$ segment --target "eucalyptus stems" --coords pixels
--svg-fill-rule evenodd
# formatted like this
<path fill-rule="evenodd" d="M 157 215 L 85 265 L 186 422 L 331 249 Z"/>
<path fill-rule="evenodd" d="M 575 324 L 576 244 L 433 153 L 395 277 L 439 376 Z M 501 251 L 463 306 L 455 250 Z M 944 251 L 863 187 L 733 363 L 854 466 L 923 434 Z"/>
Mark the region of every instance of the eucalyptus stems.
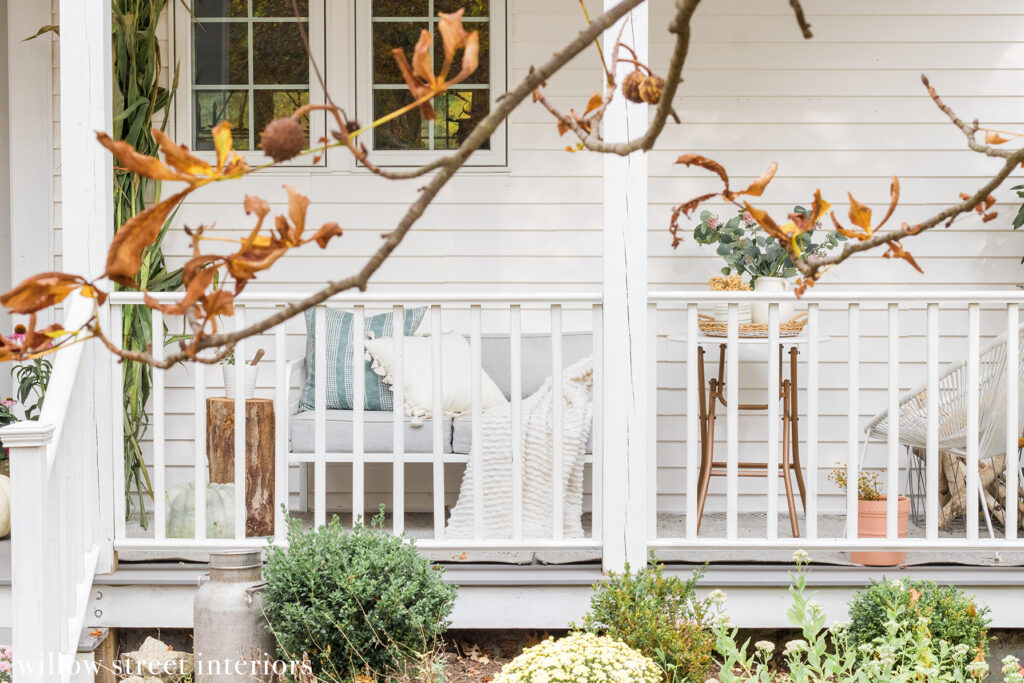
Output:
<path fill-rule="evenodd" d="M 175 67 L 171 89 L 159 86 L 162 64 L 157 27 L 168 0 L 112 0 L 114 79 L 114 102 L 113 139 L 126 141 L 142 154 L 155 155 L 158 147 L 150 132 L 155 118 L 160 117 L 160 129 L 166 129 L 167 117 L 178 81 L 178 71 Z M 143 494 L 153 494 L 143 457 L 141 444 L 149 424 L 146 408 L 152 385 L 152 367 L 127 360 L 123 365 L 124 427 L 124 453 L 126 514 L 130 516 L 136 510 L 131 491 L 136 491 L 139 516 L 144 527 L 147 523 Z M 115 165 L 114 172 L 114 230 L 146 207 L 148 201 L 159 200 L 160 184 Z M 168 271 L 161 247 L 170 219 L 155 243 L 143 252 L 141 269 L 137 278 L 139 288 L 152 292 L 176 290 L 181 286 L 181 270 Z M 152 312 L 144 306 L 124 306 L 123 311 L 123 342 L 126 349 L 145 351 L 152 342 Z"/>

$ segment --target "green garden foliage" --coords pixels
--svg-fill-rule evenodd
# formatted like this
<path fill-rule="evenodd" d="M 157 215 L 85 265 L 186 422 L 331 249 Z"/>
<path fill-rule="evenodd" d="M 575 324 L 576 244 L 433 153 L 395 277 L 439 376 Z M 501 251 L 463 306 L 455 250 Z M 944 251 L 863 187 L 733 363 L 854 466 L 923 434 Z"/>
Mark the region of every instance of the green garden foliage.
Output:
<path fill-rule="evenodd" d="M 633 574 L 627 566 L 623 574 L 612 573 L 595 585 L 590 610 L 575 628 L 618 640 L 650 658 L 661 667 L 666 683 L 681 683 L 685 681 L 705 681 L 712 662 L 714 641 L 710 631 L 710 621 L 714 607 L 713 601 L 696 597 L 695 586 L 703 574 L 703 568 L 696 570 L 689 579 L 665 575 L 663 565 L 653 564 Z"/>
<path fill-rule="evenodd" d="M 987 654 L 987 636 L 989 621 L 987 607 L 978 607 L 970 596 L 954 586 L 939 586 L 929 581 L 912 581 L 906 578 L 901 580 L 873 581 L 867 589 L 856 594 L 850 605 L 850 625 L 849 636 L 854 647 L 885 635 L 890 612 L 896 612 L 899 624 L 909 626 L 916 624 L 920 616 L 925 618 L 932 639 L 945 641 L 952 646 L 964 645 L 975 651 L 980 647 Z"/>
<path fill-rule="evenodd" d="M 443 572 L 419 554 L 413 544 L 383 529 L 383 512 L 368 526 L 359 524 L 347 531 L 336 517 L 319 529 L 303 531 L 298 520 L 289 521 L 288 549 L 271 545 L 267 552 L 265 601 L 269 627 L 277 640 L 280 656 L 289 661 L 300 661 L 306 652 L 318 677 L 345 681 L 358 674 L 381 676 L 402 670 L 406 663 L 434 650 L 439 638 L 447 628 L 457 589 L 443 580 Z"/>

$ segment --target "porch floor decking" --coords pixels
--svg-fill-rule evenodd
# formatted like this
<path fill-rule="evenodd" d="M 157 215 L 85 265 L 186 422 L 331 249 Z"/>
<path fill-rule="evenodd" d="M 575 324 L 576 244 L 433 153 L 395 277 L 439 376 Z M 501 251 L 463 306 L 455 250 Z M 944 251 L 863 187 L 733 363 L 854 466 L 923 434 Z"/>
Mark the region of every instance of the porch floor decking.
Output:
<path fill-rule="evenodd" d="M 566 564 L 600 561 L 600 553 L 594 550 L 544 551 L 470 551 L 459 553 L 432 551 L 427 554 L 433 562 L 447 563 Z M 771 550 L 738 547 L 731 549 L 657 549 L 658 560 L 670 563 L 791 564 L 792 549 Z M 1024 550 L 995 552 L 951 549 L 940 551 L 915 551 L 907 553 L 907 565 L 1024 566 Z M 152 561 L 172 559 L 205 563 L 208 554 L 201 552 L 180 552 L 127 550 L 118 552 L 122 561 Z M 743 512 L 738 515 L 738 538 L 764 538 L 767 519 L 765 512 Z M 417 539 L 434 538 L 432 513 L 407 513 L 405 517 L 406 534 Z M 658 513 L 658 538 L 679 538 L 685 535 L 686 519 L 684 514 Z M 845 530 L 845 517 L 841 514 L 818 514 L 819 538 L 841 538 Z M 701 528 L 700 538 L 725 538 L 726 512 L 705 512 Z M 817 550 L 811 553 L 814 563 L 841 566 L 854 566 L 847 552 Z M 136 519 L 126 527 L 129 538 L 152 538 L 152 529 L 143 529 Z M 960 520 L 939 533 L 940 538 L 964 538 L 964 521 Z M 788 514 L 779 513 L 778 532 L 780 538 L 792 538 Z M 909 538 L 923 538 L 925 534 L 924 522 L 917 523 L 911 518 L 908 531 Z M 292 516 L 301 520 L 305 528 L 312 528 L 314 514 L 293 512 Z M 585 513 L 582 519 L 585 533 L 591 531 L 591 514 Z M 346 527 L 351 525 L 351 513 L 329 513 L 339 516 Z M 802 534 L 806 529 L 806 521 L 801 513 L 798 518 Z M 983 525 L 979 530 L 979 538 L 987 538 L 988 530 Z M 385 528 L 390 528 L 393 519 L 388 514 Z M 1004 532 L 997 524 L 994 530 L 997 537 Z M 1 571 L 9 571 L 9 559 Z"/>

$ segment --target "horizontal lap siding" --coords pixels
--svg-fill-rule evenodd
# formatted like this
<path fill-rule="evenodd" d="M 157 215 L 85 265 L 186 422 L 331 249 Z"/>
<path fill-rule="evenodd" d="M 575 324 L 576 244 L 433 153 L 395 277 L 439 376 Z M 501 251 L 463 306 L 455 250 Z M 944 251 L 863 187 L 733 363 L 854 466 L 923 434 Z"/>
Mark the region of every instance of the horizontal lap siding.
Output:
<path fill-rule="evenodd" d="M 649 260 L 652 288 L 701 287 L 722 265 L 711 249 L 697 247 L 689 237 L 673 252 L 666 229 L 673 205 L 721 186 L 715 176 L 672 164 L 681 153 L 698 152 L 725 163 L 737 188 L 759 176 L 772 160 L 780 163 L 778 175 L 759 204 L 779 217 L 797 203 L 807 203 L 817 187 L 845 219 L 847 190 L 880 213 L 888 201 L 890 177 L 900 176 L 903 193 L 896 221 L 921 219 L 983 183 L 999 163 L 964 150 L 963 139 L 927 98 L 918 76 L 925 71 L 950 105 L 968 120 L 976 116 L 995 127 L 1024 131 L 1024 9 L 1014 0 L 970 4 L 954 0 L 816 2 L 807 7 L 816 37 L 802 41 L 787 3 L 705 0 L 697 12 L 686 73 L 675 107 L 685 125 L 669 125 L 650 159 Z M 470 171 L 452 181 L 373 280 L 375 291 L 593 291 L 601 286 L 602 160 L 594 154 L 563 152 L 566 143 L 541 107 L 527 102 L 510 118 L 508 171 Z M 241 236 L 251 224 L 240 208 L 245 194 L 259 194 L 283 212 L 286 183 L 311 197 L 310 224 L 336 219 L 346 232 L 323 252 L 310 244 L 258 278 L 251 288 L 306 291 L 357 268 L 414 200 L 423 181 L 387 182 L 362 173 L 299 170 L 269 173 L 199 191 L 179 211 L 176 226 L 214 223 L 224 234 Z M 1012 285 L 1020 281 L 1024 238 L 1007 227 L 1016 207 L 1012 192 L 997 192 L 999 219 L 985 224 L 973 217 L 906 243 L 926 271 L 922 277 L 904 263 L 864 255 L 827 274 L 822 284 L 854 289 Z M 662 338 L 658 345 L 658 447 L 660 508 L 682 510 L 685 478 L 685 402 L 683 348 Z M 575 34 L 583 24 L 575 1 L 509 0 L 508 76 L 513 84 Z M 826 310 L 821 325 L 834 339 L 822 347 L 821 466 L 845 456 L 845 314 Z M 168 484 L 192 478 L 191 374 L 177 368 L 168 375 Z M 885 312 L 865 310 L 862 316 L 861 410 L 865 421 L 885 404 Z M 579 109 L 602 82 L 596 55 L 590 50 L 549 81 L 546 92 L 557 107 Z M 923 311 L 904 312 L 902 389 L 924 380 Z M 663 73 L 672 41 L 666 30 L 673 2 L 657 0 L 652 4 L 651 64 Z M 943 362 L 962 357 L 966 312 L 960 307 L 943 314 Z M 764 457 L 765 415 L 742 415 L 739 442 L 748 458 Z M 429 475 L 409 466 L 409 510 L 429 509 Z M 58 50 L 54 41 L 55 217 L 60 226 Z M 760 400 L 766 369 L 752 360 L 742 363 L 743 399 Z M 373 500 L 385 498 L 391 484 L 388 467 L 367 466 L 367 491 Z M 331 467 L 329 504 L 347 507 L 347 466 Z M 739 499 L 746 510 L 763 508 L 763 480 L 742 480 Z M 288 325 L 288 358 L 300 357 L 305 347 L 302 322 Z M 165 247 L 174 265 L 190 253 L 182 232 L 174 230 Z M 669 309 L 658 316 L 661 336 L 682 331 L 683 315 Z M 844 502 L 822 478 L 822 511 L 842 509 Z M 347 74 L 336 68 L 327 73 L 334 95 L 347 97 Z M 1000 323 L 996 313 L 985 313 L 982 328 L 991 333 Z M 273 338 L 264 336 L 248 345 L 273 352 Z M 457 491 L 460 468 L 450 468 L 449 490 Z M 269 396 L 272 371 L 266 367 L 260 389 Z M 884 461 L 884 446 L 869 455 L 873 466 Z M 210 370 L 207 384 L 220 387 L 219 371 Z M 722 509 L 722 496 L 709 500 L 710 509 Z M 582 330 L 587 324 L 575 318 L 568 326 Z"/>
<path fill-rule="evenodd" d="M 847 192 L 875 209 L 877 221 L 888 202 L 891 176 L 900 177 L 903 196 L 893 224 L 919 221 L 981 186 L 1001 164 L 966 150 L 963 136 L 930 101 L 919 78 L 922 71 L 960 116 L 997 128 L 1024 130 L 1020 93 L 1024 78 L 1024 8 L 1010 1 L 967 5 L 951 2 L 819 2 L 807 7 L 816 38 L 803 42 L 786 3 L 756 3 L 756 16 L 746 14 L 754 4 L 725 0 L 703 3 L 697 12 L 685 78 L 675 104 L 685 126 L 669 126 L 650 162 L 650 277 L 653 288 L 701 287 L 723 264 L 712 248 L 696 245 L 688 233 L 677 250 L 671 250 L 667 227 L 672 206 L 722 186 L 713 174 L 672 164 L 681 153 L 696 152 L 724 163 L 736 187 L 744 187 L 776 160 L 779 173 L 758 205 L 780 218 L 796 204 L 808 205 L 817 187 L 846 223 Z M 975 215 L 905 243 L 926 272 L 922 276 L 904 263 L 864 254 L 826 274 L 819 286 L 865 289 L 1015 285 L 1020 282 L 1024 237 L 1009 230 L 1018 202 L 1007 188 L 996 194 L 999 219 L 983 224 Z M 821 346 L 819 510 L 825 512 L 845 509 L 845 498 L 824 478 L 828 468 L 846 457 L 847 412 L 846 313 L 822 308 L 821 328 L 833 338 Z M 659 501 L 661 509 L 683 509 L 685 485 L 685 346 L 659 339 L 658 398 Z M 887 407 L 887 320 L 885 310 L 865 305 L 861 314 L 860 423 Z M 926 381 L 925 311 L 918 306 L 901 314 L 901 390 Z M 940 316 L 942 363 L 954 362 L 965 355 L 966 308 L 958 304 Z M 742 458 L 765 461 L 766 414 L 740 413 L 739 440 Z M 766 401 L 767 365 L 741 353 L 741 401 Z M 764 510 L 764 479 L 740 480 L 740 507 L 745 510 Z M 658 328 L 661 335 L 682 333 L 686 316 L 678 310 L 661 312 Z M 664 65 L 670 52 L 670 38 L 652 33 L 653 64 Z M 982 334 L 998 333 L 1005 318 L 996 310 L 982 314 Z M 652 25 L 667 25 L 672 3 L 659 0 L 653 6 Z M 712 483 L 710 510 L 724 510 L 725 480 Z M 801 407 L 806 408 L 806 346 L 799 370 Z M 885 445 L 869 450 L 868 466 L 885 466 Z M 722 408 L 715 452 L 725 458 L 725 422 Z M 708 373 L 714 373 L 717 349 L 708 356 Z M 711 209 L 730 216 L 733 210 L 719 203 Z"/>

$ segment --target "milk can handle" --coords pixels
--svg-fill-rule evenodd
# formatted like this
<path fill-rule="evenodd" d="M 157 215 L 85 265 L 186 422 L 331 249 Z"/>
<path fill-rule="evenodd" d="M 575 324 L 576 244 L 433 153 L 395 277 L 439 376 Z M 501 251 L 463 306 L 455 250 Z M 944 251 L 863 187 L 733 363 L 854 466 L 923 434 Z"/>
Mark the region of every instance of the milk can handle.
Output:
<path fill-rule="evenodd" d="M 210 575 L 208 572 L 198 576 L 197 581 L 197 587 L 201 587 L 210 580 Z"/>
<path fill-rule="evenodd" d="M 255 593 L 264 591 L 268 583 L 265 581 L 245 588 L 246 600 L 246 606 L 251 608 L 253 601 L 253 597 Z"/>

